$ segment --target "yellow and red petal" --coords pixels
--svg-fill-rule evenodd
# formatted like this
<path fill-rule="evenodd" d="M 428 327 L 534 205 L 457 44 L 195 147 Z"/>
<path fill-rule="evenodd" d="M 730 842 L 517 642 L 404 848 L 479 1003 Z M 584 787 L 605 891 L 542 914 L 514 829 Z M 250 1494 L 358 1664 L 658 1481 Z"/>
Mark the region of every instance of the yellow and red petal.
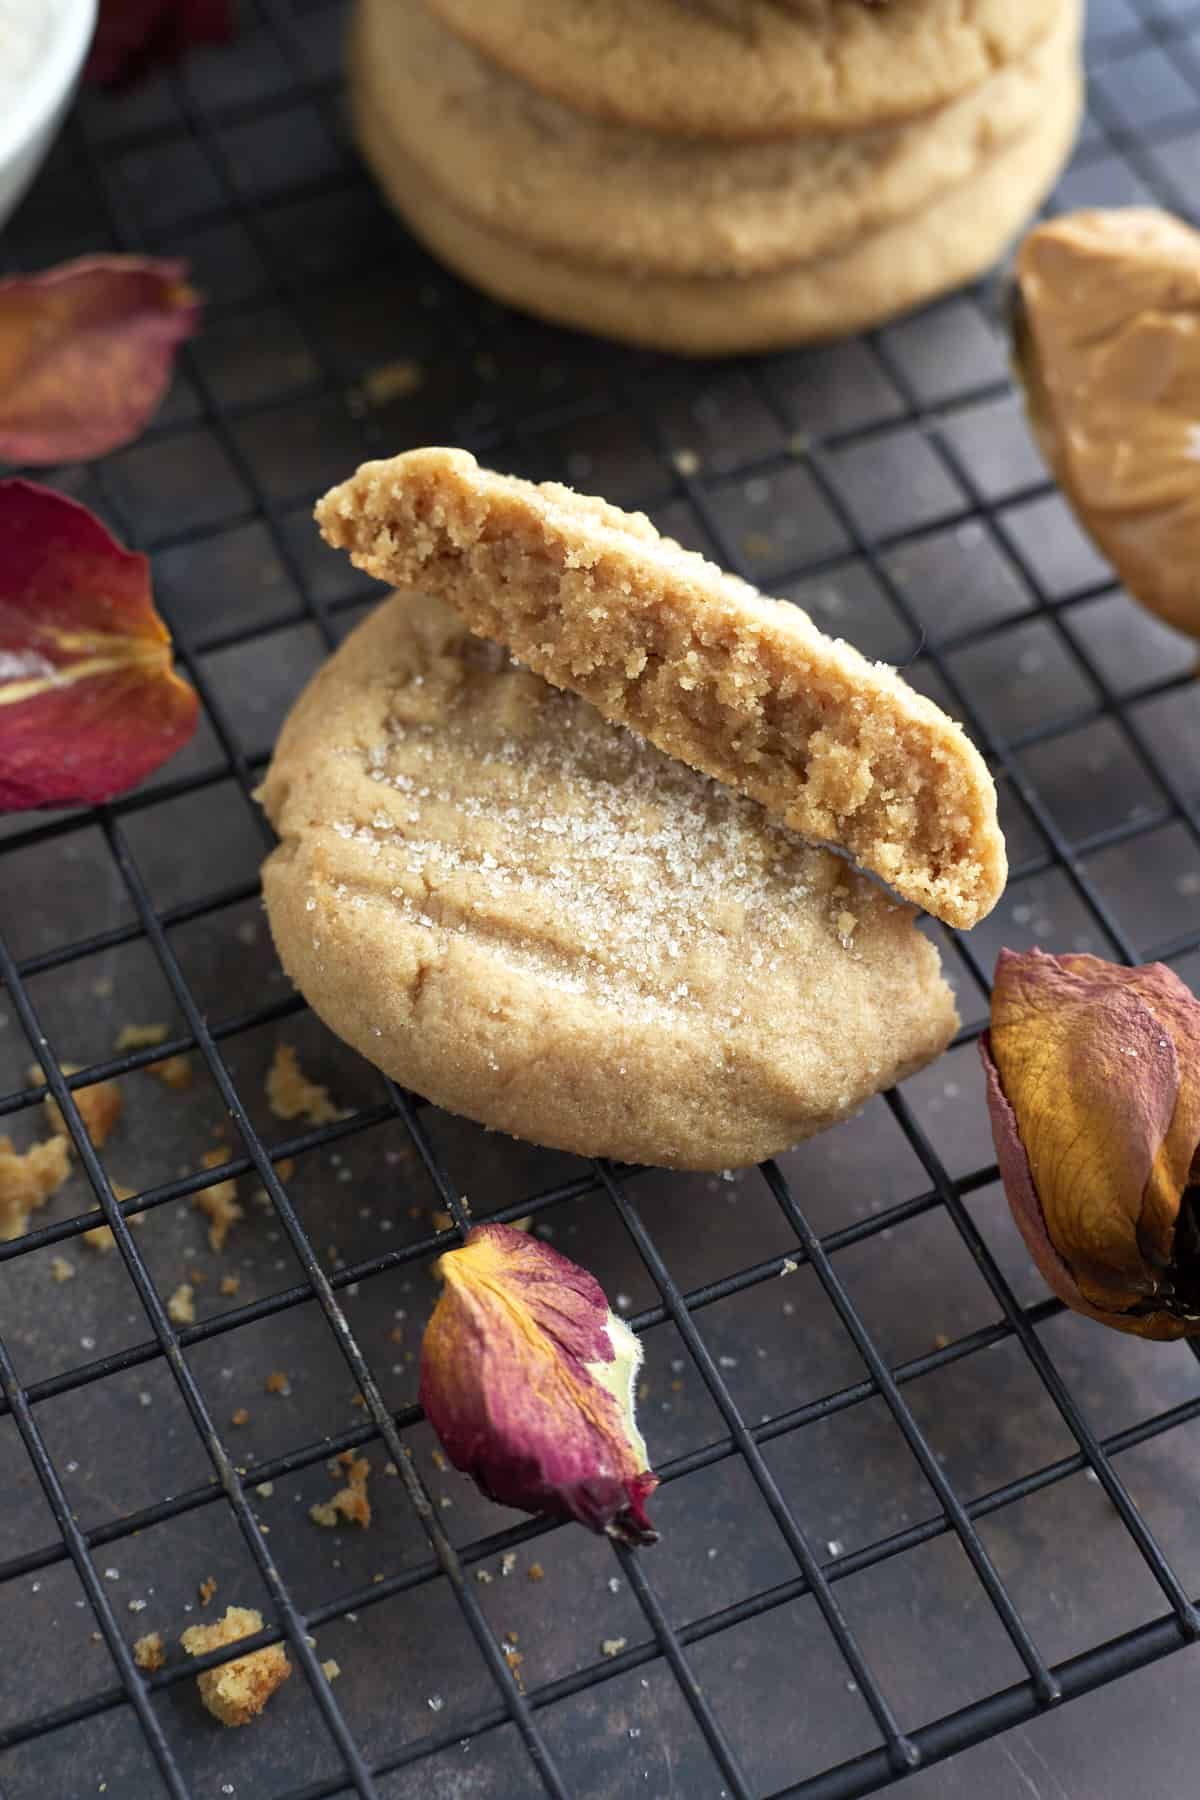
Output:
<path fill-rule="evenodd" d="M 445 1283 L 422 1344 L 421 1402 L 451 1462 L 500 1503 L 553 1517 L 569 1517 L 634 1544 L 655 1541 L 644 1505 L 657 1484 L 633 1416 L 633 1389 L 641 1348 L 627 1326 L 613 1315 L 594 1277 L 540 1240 L 507 1226 L 487 1225 L 472 1229 L 462 1249 L 445 1254 L 438 1267 Z"/>
<path fill-rule="evenodd" d="M 1180 1206 L 1200 1138 L 1200 1005 L 1181 981 L 1162 964 L 1129 969 L 1088 956 L 1052 956 L 1036 950 L 1023 955 L 1002 951 L 997 964 L 990 1031 L 981 1042 L 994 1142 L 1012 1212 L 1031 1254 L 1051 1288 L 1071 1307 L 1138 1335 L 1169 1339 L 1195 1332 L 1200 1323 L 1154 1307 L 1154 1298 L 1171 1265 Z"/>
<path fill-rule="evenodd" d="M 0 673 L 0 811 L 99 803 L 134 787 L 191 738 L 199 716 L 196 692 L 174 674 L 169 635 L 153 604 L 147 559 L 119 544 L 86 507 L 50 490 L 19 479 L 0 483 Z"/>
<path fill-rule="evenodd" d="M 42 273 L 0 280 L 0 457 L 9 462 L 42 465 L 95 458 L 130 441 L 141 432 L 157 407 L 168 384 L 177 345 L 196 330 L 201 303 L 186 281 L 186 263 L 129 256 L 97 256 L 74 261 Z"/>

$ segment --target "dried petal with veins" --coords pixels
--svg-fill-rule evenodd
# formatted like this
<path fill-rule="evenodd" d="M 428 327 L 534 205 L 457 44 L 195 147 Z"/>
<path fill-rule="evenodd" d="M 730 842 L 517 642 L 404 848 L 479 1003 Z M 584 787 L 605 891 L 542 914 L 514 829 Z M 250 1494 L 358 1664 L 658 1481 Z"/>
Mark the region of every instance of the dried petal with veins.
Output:
<path fill-rule="evenodd" d="M 446 1253 L 436 1266 L 445 1283 L 422 1344 L 420 1400 L 453 1466 L 472 1475 L 485 1494 L 500 1503 L 553 1517 L 569 1517 L 630 1544 L 651 1544 L 657 1537 L 645 1513 L 645 1503 L 657 1485 L 634 1416 L 634 1386 L 642 1348 L 633 1333 L 609 1308 L 600 1286 L 590 1274 L 537 1238 L 500 1224 L 472 1228 L 462 1249 Z"/>
<path fill-rule="evenodd" d="M 196 331 L 200 310 L 199 296 L 188 286 L 186 262 L 112 255 L 83 258 L 37 274 L 15 276 L 0 282 L 0 458 L 13 463 L 46 465 L 97 458 L 137 437 L 157 409 L 169 382 L 177 346 Z"/>
<path fill-rule="evenodd" d="M 191 738 L 199 716 L 196 693 L 174 673 L 169 635 L 152 602 L 147 559 L 121 546 L 85 506 L 43 487 L 14 479 L 0 484 L 0 753 L 0 811 L 103 802 L 135 786 Z"/>
<path fill-rule="evenodd" d="M 1007 1197 L 1028 1249 L 1053 1291 L 1073 1309 L 1127 1332 L 1160 1340 L 1200 1334 L 1200 1002 L 1170 969 L 1160 963 L 1129 969 L 1086 955 L 1051 956 L 1036 949 L 1022 956 L 1003 950 L 997 963 L 990 1030 L 981 1042 L 994 1141 Z"/>

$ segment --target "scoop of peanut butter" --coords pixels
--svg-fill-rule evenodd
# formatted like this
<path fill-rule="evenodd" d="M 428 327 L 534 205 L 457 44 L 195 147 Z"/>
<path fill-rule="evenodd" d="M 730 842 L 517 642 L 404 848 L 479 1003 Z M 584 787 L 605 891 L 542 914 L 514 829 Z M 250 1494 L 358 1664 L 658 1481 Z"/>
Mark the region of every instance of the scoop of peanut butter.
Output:
<path fill-rule="evenodd" d="M 1043 454 L 1082 522 L 1136 600 L 1171 624 L 1200 638 L 1200 233 L 1161 210 L 1130 208 L 1080 211 L 1042 224 L 1027 235 L 1018 254 L 1014 331 L 1017 372 L 1024 386 L 1029 415 Z"/>

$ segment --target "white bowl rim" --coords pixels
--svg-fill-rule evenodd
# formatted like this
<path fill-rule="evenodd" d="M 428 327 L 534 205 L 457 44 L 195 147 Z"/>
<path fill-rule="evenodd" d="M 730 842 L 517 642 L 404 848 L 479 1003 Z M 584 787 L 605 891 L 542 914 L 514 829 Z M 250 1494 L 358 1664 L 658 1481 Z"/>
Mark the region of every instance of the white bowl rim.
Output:
<path fill-rule="evenodd" d="M 98 10 L 98 0 L 59 0 L 52 15 L 47 44 L 0 123 L 0 170 L 26 146 L 66 99 L 80 73 L 94 33 Z"/>

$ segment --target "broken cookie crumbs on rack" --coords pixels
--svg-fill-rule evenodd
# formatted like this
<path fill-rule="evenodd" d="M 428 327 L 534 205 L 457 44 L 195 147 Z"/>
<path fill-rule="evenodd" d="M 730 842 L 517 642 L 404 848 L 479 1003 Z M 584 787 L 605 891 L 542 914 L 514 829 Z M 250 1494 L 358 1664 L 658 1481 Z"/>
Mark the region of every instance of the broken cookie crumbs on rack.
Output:
<path fill-rule="evenodd" d="M 331 1099 L 327 1088 L 307 1077 L 301 1070 L 295 1048 L 287 1043 L 279 1043 L 266 1079 L 266 1092 L 271 1112 L 283 1121 L 302 1117 L 316 1127 L 337 1120 L 347 1115 Z"/>
<path fill-rule="evenodd" d="M 346 1482 L 330 1501 L 313 1503 L 308 1513 L 314 1524 L 333 1529 L 341 1523 L 353 1523 L 365 1529 L 371 1525 L 372 1509 L 367 1489 L 371 1466 L 368 1459 L 357 1456 L 353 1450 L 339 1453 L 330 1468 L 336 1480 L 345 1474 Z"/>
<path fill-rule="evenodd" d="M 196 1679 L 203 1706 L 224 1725 L 232 1728 L 248 1723 L 261 1712 L 273 1694 L 293 1673 L 283 1644 L 275 1644 L 203 1672 Z M 262 1631 L 264 1618 L 256 1609 L 230 1606 L 222 1618 L 212 1624 L 190 1626 L 181 1635 L 180 1644 L 189 1655 L 201 1656 Z"/>
<path fill-rule="evenodd" d="M 166 1651 L 161 1632 L 151 1632 L 136 1640 L 133 1646 L 134 1661 L 138 1668 L 148 1673 L 156 1672 L 166 1665 Z"/>
<path fill-rule="evenodd" d="M 193 1209 L 202 1213 L 209 1220 L 208 1235 L 209 1248 L 215 1253 L 221 1252 L 233 1226 L 244 1217 L 244 1211 L 237 1199 L 237 1182 L 231 1177 L 198 1192 L 192 1199 Z M 217 1168 L 228 1161 L 228 1152 L 219 1148 L 204 1153 L 200 1160 L 205 1168 Z"/>
<path fill-rule="evenodd" d="M 31 1215 L 42 1206 L 68 1180 L 70 1173 L 69 1145 L 64 1137 L 54 1135 L 49 1139 L 33 1144 L 25 1152 L 17 1152 L 8 1136 L 0 1136 L 0 1242 L 12 1241 L 24 1235 L 28 1228 Z"/>
<path fill-rule="evenodd" d="M 73 1101 L 94 1147 L 102 1148 L 121 1116 L 124 1098 L 116 1081 L 106 1079 L 72 1090 Z M 44 1102 L 52 1130 L 70 1141 L 67 1126 L 59 1105 L 52 1095 L 47 1095 Z M 46 1077 L 39 1064 L 30 1064 L 27 1076 L 31 1085 L 46 1086 Z M 80 1065 L 64 1061 L 59 1067 L 63 1076 L 69 1078 L 78 1073 Z"/>

